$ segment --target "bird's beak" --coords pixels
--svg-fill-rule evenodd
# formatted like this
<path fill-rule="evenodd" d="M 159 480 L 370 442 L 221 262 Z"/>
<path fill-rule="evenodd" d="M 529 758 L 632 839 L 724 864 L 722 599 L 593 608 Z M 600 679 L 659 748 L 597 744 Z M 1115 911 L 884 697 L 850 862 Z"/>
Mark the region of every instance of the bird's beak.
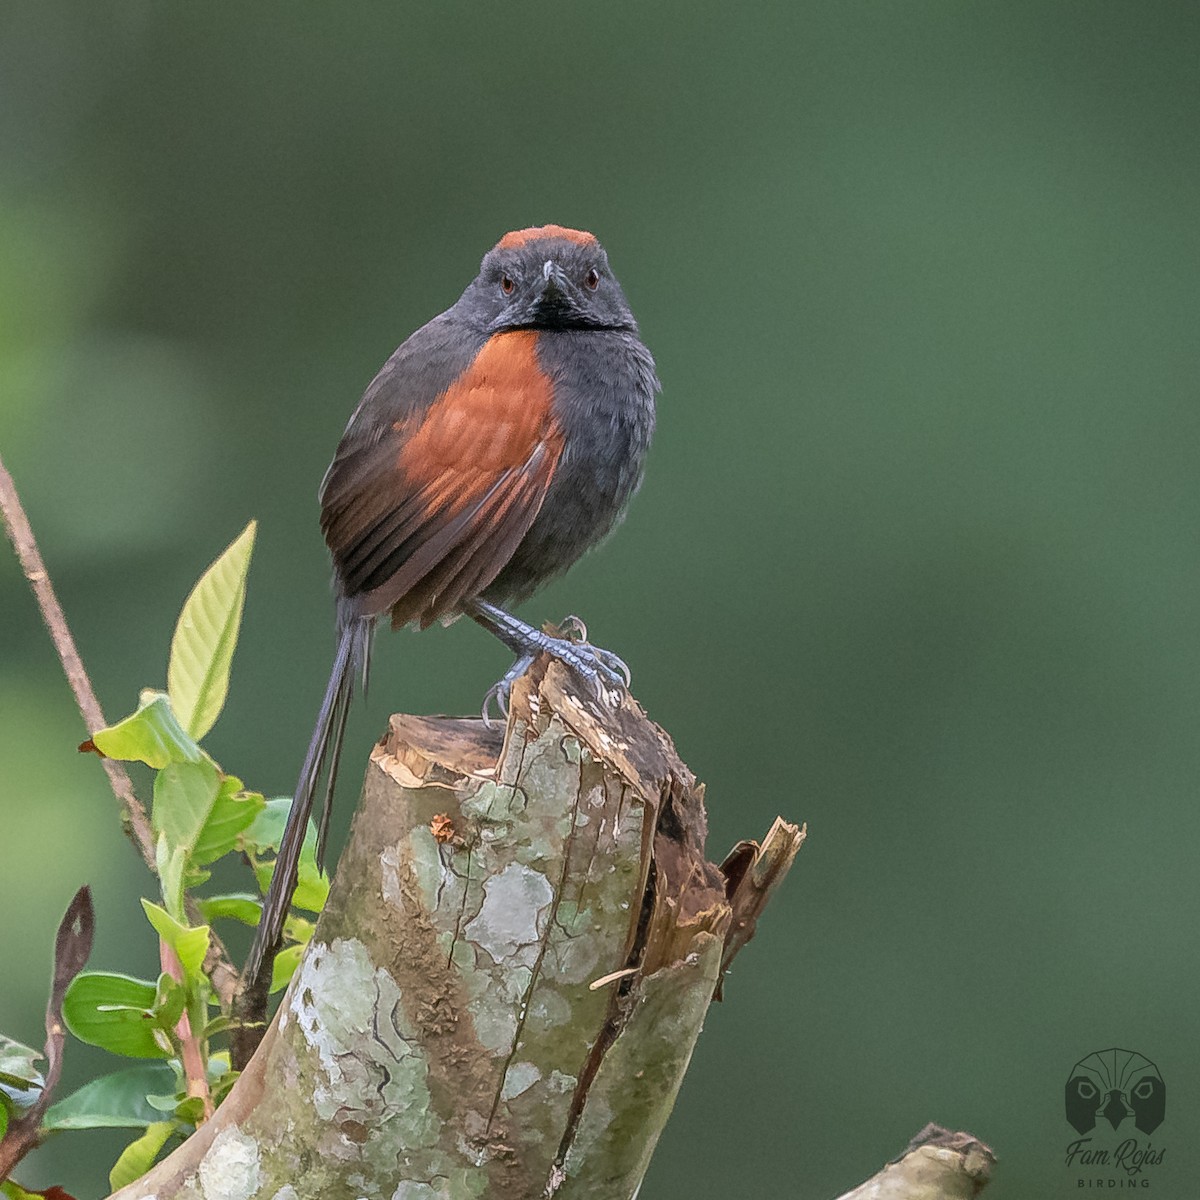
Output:
<path fill-rule="evenodd" d="M 536 301 L 536 307 L 539 314 L 548 316 L 561 313 L 573 307 L 569 297 L 567 278 L 562 270 L 554 260 L 545 260 L 542 270 L 543 283 Z"/>
<path fill-rule="evenodd" d="M 566 277 L 563 271 L 553 259 L 545 260 L 542 270 L 543 282 L 542 294 L 550 292 L 562 293 L 565 291 Z"/>

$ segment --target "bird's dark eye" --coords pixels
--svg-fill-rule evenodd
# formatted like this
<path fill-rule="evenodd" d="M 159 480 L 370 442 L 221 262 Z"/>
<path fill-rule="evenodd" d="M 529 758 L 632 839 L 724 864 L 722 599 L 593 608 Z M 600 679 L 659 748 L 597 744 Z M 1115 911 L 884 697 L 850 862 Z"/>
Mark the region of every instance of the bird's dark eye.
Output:
<path fill-rule="evenodd" d="M 584 279 L 585 286 L 590 290 L 595 290 L 599 287 L 600 277 L 598 272 L 595 268 L 591 268 L 586 275 Z"/>
<path fill-rule="evenodd" d="M 511 295 L 515 289 L 515 282 L 511 276 L 506 273 L 501 276 L 500 285 L 501 289 L 505 295 Z"/>

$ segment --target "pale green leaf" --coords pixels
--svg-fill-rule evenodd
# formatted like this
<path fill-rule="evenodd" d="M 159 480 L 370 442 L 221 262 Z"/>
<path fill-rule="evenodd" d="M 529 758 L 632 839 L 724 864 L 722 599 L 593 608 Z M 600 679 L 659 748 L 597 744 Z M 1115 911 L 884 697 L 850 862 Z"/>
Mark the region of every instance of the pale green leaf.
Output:
<path fill-rule="evenodd" d="M 166 693 L 147 689 L 140 694 L 137 711 L 116 724 L 92 733 L 91 742 L 105 756 L 126 761 L 139 761 L 159 770 L 173 763 L 194 763 L 200 761 L 202 752 L 177 719 Z"/>
<path fill-rule="evenodd" d="M 173 1031 L 177 1025 L 186 1005 L 187 999 L 187 989 L 169 974 L 165 972 L 160 974 L 157 983 L 157 993 L 154 1008 L 154 1018 L 159 1027 L 166 1031 Z"/>
<path fill-rule="evenodd" d="M 253 822 L 241 839 L 247 849 L 260 852 L 279 849 L 292 801 L 291 797 L 277 797 L 266 801 Z M 311 830 L 315 838 L 315 829 L 310 823 Z"/>
<path fill-rule="evenodd" d="M 173 636 L 168 669 L 168 694 L 181 723 L 197 741 L 212 728 L 226 700 L 231 663 L 237 640 L 245 600 L 246 580 L 256 533 L 256 522 L 251 521 L 199 580 L 185 602 Z"/>
<path fill-rule="evenodd" d="M 243 831 L 253 824 L 266 802 L 260 794 L 244 791 L 242 781 L 233 776 L 226 775 L 221 778 L 218 792 L 208 816 L 197 836 L 190 855 L 191 864 L 202 866 L 212 862 L 234 849 Z"/>
<path fill-rule="evenodd" d="M 284 935 L 289 941 L 306 944 L 310 941 L 315 929 L 315 922 L 306 919 L 290 913 L 285 920 Z"/>
<path fill-rule="evenodd" d="M 183 913 L 184 872 L 187 859 L 187 847 L 178 847 L 172 850 L 165 834 L 159 833 L 156 845 L 156 865 L 159 877 L 161 891 L 168 910 L 180 918 Z"/>
<path fill-rule="evenodd" d="M 318 869 L 316 861 L 316 825 L 309 819 L 297 867 L 297 886 L 291 903 L 297 907 L 314 912 L 322 911 L 329 892 L 330 882 L 327 874 Z M 242 839 L 248 846 L 258 851 L 278 849 L 292 801 L 286 797 L 267 801 L 253 824 Z M 256 878 L 263 893 L 268 891 L 274 868 L 274 861 L 257 863 Z"/>
<path fill-rule="evenodd" d="M 186 975 L 190 978 L 197 979 L 210 943 L 210 927 L 206 925 L 191 927 L 180 923 L 163 908 L 143 898 L 141 903 L 151 924 L 162 939 L 175 953 Z"/>
<path fill-rule="evenodd" d="M 272 994 L 286 987 L 290 982 L 298 966 L 305 948 L 303 945 L 293 945 L 285 948 L 278 953 L 274 959 L 271 984 L 269 989 Z"/>
<path fill-rule="evenodd" d="M 251 927 L 256 927 L 261 919 L 262 907 L 261 899 L 248 893 L 235 893 L 199 898 L 197 902 L 201 914 L 210 923 L 220 919 L 229 919 L 236 920 Z"/>
<path fill-rule="evenodd" d="M 109 1185 L 114 1191 L 136 1181 L 148 1171 L 175 1128 L 174 1121 L 161 1121 L 148 1125 L 144 1133 L 128 1145 L 121 1154 L 109 1174 Z"/>
<path fill-rule="evenodd" d="M 298 863 L 298 878 L 297 887 L 292 900 L 293 905 L 311 912 L 321 913 L 328 898 L 330 887 L 329 876 L 318 868 L 316 860 L 314 835 L 310 841 L 307 837 L 302 848 Z"/>
<path fill-rule="evenodd" d="M 28 1192 L 10 1179 L 0 1183 L 0 1196 L 8 1200 L 45 1200 L 44 1193 L 36 1193 Z"/>
<path fill-rule="evenodd" d="M 154 780 L 152 820 L 155 831 L 166 836 L 171 852 L 181 848 L 190 856 L 212 812 L 220 791 L 221 776 L 216 766 L 208 758 L 193 762 L 171 763 L 158 772 Z"/>

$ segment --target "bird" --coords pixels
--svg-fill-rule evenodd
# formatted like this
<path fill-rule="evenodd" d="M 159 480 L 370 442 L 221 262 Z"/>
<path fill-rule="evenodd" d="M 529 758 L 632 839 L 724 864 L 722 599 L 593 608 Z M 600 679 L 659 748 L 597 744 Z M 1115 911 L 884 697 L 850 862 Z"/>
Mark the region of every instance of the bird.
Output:
<path fill-rule="evenodd" d="M 356 677 L 366 684 L 374 627 L 386 614 L 393 628 L 470 618 L 499 639 L 516 656 L 513 665 L 484 697 L 484 720 L 493 702 L 505 713 L 512 684 L 542 652 L 559 660 L 595 687 L 628 688 L 629 670 L 619 656 L 591 644 L 582 622 L 570 617 L 553 634 L 517 619 L 508 609 L 565 570 L 613 530 L 639 486 L 656 419 L 657 368 L 601 243 L 591 233 L 551 224 L 510 231 L 483 257 L 478 274 L 452 306 L 407 337 L 371 381 L 348 423 L 320 488 L 321 526 L 333 563 L 338 638 L 331 673 L 297 785 L 254 942 L 243 970 L 243 988 L 258 986 L 265 1003 L 266 985 L 296 882 L 299 857 L 322 773 L 326 788 L 318 833 L 318 861 L 323 859 L 333 787 Z"/>

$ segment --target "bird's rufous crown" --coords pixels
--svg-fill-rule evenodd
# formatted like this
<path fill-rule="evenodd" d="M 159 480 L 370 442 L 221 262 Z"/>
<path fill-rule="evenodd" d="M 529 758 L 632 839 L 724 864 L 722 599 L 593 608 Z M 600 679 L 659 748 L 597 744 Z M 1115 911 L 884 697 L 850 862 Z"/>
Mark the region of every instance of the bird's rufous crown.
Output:
<path fill-rule="evenodd" d="M 553 239 L 560 239 L 583 245 L 594 243 L 597 239 L 589 232 L 571 229 L 554 224 L 549 224 L 544 226 L 527 228 L 510 232 L 504 235 L 494 248 L 499 250 L 517 248 L 538 240 Z"/>

